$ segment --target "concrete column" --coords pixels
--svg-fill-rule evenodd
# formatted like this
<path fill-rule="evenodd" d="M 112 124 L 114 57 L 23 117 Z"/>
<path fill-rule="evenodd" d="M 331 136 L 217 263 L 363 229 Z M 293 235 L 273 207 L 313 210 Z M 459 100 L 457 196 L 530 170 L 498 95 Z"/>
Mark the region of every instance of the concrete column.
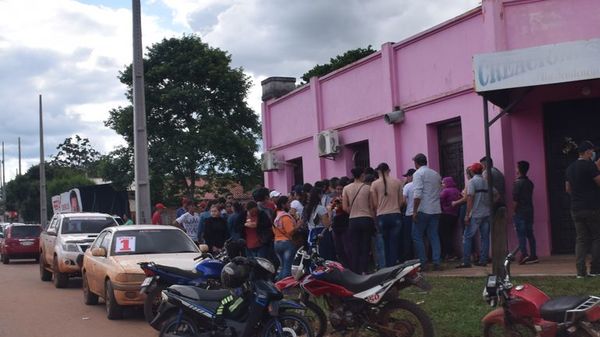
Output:
<path fill-rule="evenodd" d="M 316 119 L 317 123 L 316 125 L 315 134 L 324 130 L 324 122 L 322 102 L 322 94 L 320 82 L 318 77 L 312 77 L 310 80 L 310 89 L 316 114 Z M 326 165 L 326 159 L 320 157 L 319 161 L 319 165 L 320 179 L 327 178 Z M 316 148 L 316 144 L 312 144 L 315 149 L 315 155 L 318 155 Z"/>
<path fill-rule="evenodd" d="M 395 110 L 400 104 L 398 83 L 397 66 L 393 44 L 388 42 L 381 46 L 381 52 L 382 58 L 384 89 L 388 100 L 386 105 L 388 110 L 386 113 Z M 392 176 L 400 177 L 403 172 L 403 164 L 401 159 L 402 157 L 399 152 L 401 135 L 400 132 L 401 124 L 393 124 L 384 126 L 391 129 L 390 136 L 391 137 L 394 151 L 392 152 L 393 158 L 388 159 L 387 161 L 390 166 Z"/>

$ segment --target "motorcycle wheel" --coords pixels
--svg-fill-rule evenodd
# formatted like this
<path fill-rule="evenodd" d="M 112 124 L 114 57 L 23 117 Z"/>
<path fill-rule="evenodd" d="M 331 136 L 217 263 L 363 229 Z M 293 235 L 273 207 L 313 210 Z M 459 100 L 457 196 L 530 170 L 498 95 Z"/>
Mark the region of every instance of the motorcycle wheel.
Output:
<path fill-rule="evenodd" d="M 154 319 L 158 312 L 159 307 L 161 302 L 161 292 L 166 288 L 162 285 L 158 285 L 149 293 L 148 293 L 146 298 L 144 302 L 144 306 L 143 310 L 145 319 L 149 324 Z"/>
<path fill-rule="evenodd" d="M 536 337 L 536 332 L 531 326 L 520 323 L 518 323 L 508 326 L 503 325 L 496 323 L 487 323 L 484 327 L 483 337 Z"/>
<path fill-rule="evenodd" d="M 319 305 L 311 301 L 302 302 L 307 308 L 303 310 L 299 309 L 288 309 L 284 312 L 293 312 L 299 314 L 306 319 L 306 320 L 310 325 L 316 337 L 323 337 L 327 331 L 327 316 Z"/>
<path fill-rule="evenodd" d="M 175 315 L 164 323 L 160 331 L 159 337 L 191 337 L 195 336 L 200 332 L 193 318 L 185 314 L 184 313 L 179 320 L 177 315 Z"/>
<path fill-rule="evenodd" d="M 288 312 L 284 312 L 270 320 L 265 324 L 260 336 L 265 337 L 316 337 L 310 325 L 303 316 L 294 313 Z M 281 328 L 281 332 L 280 334 L 277 327 L 279 322 Z"/>
<path fill-rule="evenodd" d="M 424 311 L 416 304 L 410 301 L 401 299 L 397 299 L 386 303 L 376 316 L 374 321 L 367 322 L 354 332 L 354 336 L 374 336 L 397 337 L 431 337 L 435 336 L 432 322 L 428 314 Z"/>

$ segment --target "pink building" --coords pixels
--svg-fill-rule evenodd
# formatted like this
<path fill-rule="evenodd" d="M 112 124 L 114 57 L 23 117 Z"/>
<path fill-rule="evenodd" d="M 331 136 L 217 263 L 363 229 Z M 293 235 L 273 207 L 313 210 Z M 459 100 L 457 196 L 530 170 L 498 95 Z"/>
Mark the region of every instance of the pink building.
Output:
<path fill-rule="evenodd" d="M 575 233 L 569 213 L 569 199 L 564 190 L 564 170 L 577 155 L 569 151 L 568 136 L 576 142 L 588 139 L 600 145 L 600 9 L 597 0 L 484 0 L 482 6 L 403 41 L 383 44 L 379 52 L 324 77 L 311 79 L 310 83 L 299 88 L 293 86 L 294 78 L 270 78 L 263 82 L 263 105 L 262 112 L 266 186 L 287 193 L 294 184 L 349 174 L 349 170 L 356 165 L 376 166 L 379 162 L 388 162 L 394 175 L 399 176 L 414 165 L 410 159 L 420 151 L 428 156 L 429 166 L 462 182 L 464 167 L 485 155 L 484 126 L 482 95 L 489 99 L 490 120 L 510 106 L 510 112 L 490 127 L 491 151 L 494 165 L 506 175 L 507 195 L 511 196 L 517 160 L 527 160 L 532 164 L 529 175 L 534 183 L 535 226 L 539 255 L 573 252 Z M 508 230 L 511 246 L 516 245 L 516 236 L 510 223 Z"/>

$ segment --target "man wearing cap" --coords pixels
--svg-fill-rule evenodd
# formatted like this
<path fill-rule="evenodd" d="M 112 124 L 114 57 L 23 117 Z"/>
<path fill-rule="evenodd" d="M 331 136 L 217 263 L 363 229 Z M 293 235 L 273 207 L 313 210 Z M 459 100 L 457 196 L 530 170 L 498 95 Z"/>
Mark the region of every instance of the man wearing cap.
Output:
<path fill-rule="evenodd" d="M 479 229 L 481 239 L 480 254 L 479 261 L 474 265 L 481 266 L 486 266 L 488 261 L 488 256 L 490 244 L 490 217 L 491 211 L 490 207 L 487 180 L 482 177 L 484 166 L 479 163 L 475 163 L 468 167 L 473 176 L 467 183 L 467 206 L 464 221 L 466 227 L 463 236 L 463 263 L 457 266 L 457 268 L 467 268 L 471 267 L 471 259 L 472 239 Z"/>
<path fill-rule="evenodd" d="M 403 205 L 405 208 L 405 216 L 403 217 L 403 221 L 401 241 L 400 259 L 402 262 L 413 258 L 412 239 L 412 220 L 414 203 L 413 175 L 416 170 L 412 167 L 403 176 L 406 180 L 403 190 Z"/>
<path fill-rule="evenodd" d="M 161 225 L 162 223 L 162 214 L 166 208 L 163 203 L 157 203 L 155 206 L 155 211 L 152 216 L 152 224 L 157 225 Z"/>
<path fill-rule="evenodd" d="M 600 172 L 598 169 L 598 162 L 594 163 L 596 156 L 594 144 L 588 141 L 584 141 L 578 147 L 579 158 L 567 168 L 566 175 L 566 191 L 571 197 L 571 213 L 576 231 L 576 247 L 575 245 L 576 256 L 577 278 L 583 278 L 589 275 L 600 276 Z M 591 248 L 592 259 L 589 274 L 588 274 L 585 260 L 587 253 Z"/>
<path fill-rule="evenodd" d="M 432 250 L 433 270 L 440 270 L 440 259 L 439 220 L 441 213 L 440 193 L 441 189 L 441 176 L 435 171 L 427 166 L 427 159 L 424 154 L 420 153 L 413 158 L 417 170 L 413 175 L 414 200 L 412 220 L 413 224 L 412 235 L 416 252 L 421 262 L 421 266 L 425 266 L 427 259 L 424 243 L 424 239 L 425 233 L 430 242 Z"/>

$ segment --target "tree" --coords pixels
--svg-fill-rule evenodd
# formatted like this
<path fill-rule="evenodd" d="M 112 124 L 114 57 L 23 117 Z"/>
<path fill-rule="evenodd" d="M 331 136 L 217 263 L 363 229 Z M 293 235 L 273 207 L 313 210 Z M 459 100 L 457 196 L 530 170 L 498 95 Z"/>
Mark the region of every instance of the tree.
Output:
<path fill-rule="evenodd" d="M 196 35 L 185 35 L 181 38 L 165 39 L 151 46 L 144 61 L 147 125 L 149 152 L 149 164 L 151 176 L 151 190 L 163 191 L 167 182 L 172 181 L 184 187 L 187 195 L 194 195 L 197 174 L 229 173 L 242 182 L 247 181 L 250 175 L 255 173 L 258 162 L 255 156 L 260 129 L 257 116 L 244 101 L 252 83 L 240 68 L 231 68 L 231 56 L 219 49 L 213 48 L 204 43 Z M 111 110 L 109 119 L 104 123 L 123 137 L 133 149 L 133 107 L 129 105 Z M 128 65 L 118 78 L 129 87 L 126 96 L 132 103 L 132 66 Z M 122 156 L 131 155 L 122 152 Z"/>
<path fill-rule="evenodd" d="M 88 138 L 82 138 L 78 135 L 66 138 L 64 142 L 58 145 L 56 149 L 58 150 L 57 154 L 53 157 L 49 164 L 53 166 L 62 167 L 66 167 L 84 171 L 91 169 L 93 164 L 100 158 L 100 153 L 94 149 L 92 147 Z"/>
<path fill-rule="evenodd" d="M 320 77 L 332 72 L 354 62 L 372 54 L 377 51 L 373 50 L 371 44 L 366 48 L 359 48 L 347 51 L 343 54 L 330 59 L 330 62 L 322 65 L 317 64 L 317 65 L 301 76 L 304 83 L 308 83 L 312 77 Z"/>

